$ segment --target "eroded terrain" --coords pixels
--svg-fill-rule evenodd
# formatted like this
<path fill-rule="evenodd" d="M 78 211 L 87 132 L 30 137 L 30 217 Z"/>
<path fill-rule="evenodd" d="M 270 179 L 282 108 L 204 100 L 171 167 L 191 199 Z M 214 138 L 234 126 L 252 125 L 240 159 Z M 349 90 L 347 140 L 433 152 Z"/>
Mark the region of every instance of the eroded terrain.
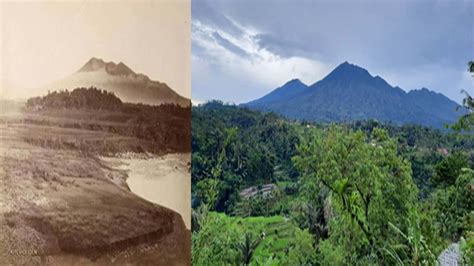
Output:
<path fill-rule="evenodd" d="M 107 131 L 102 130 L 67 127 L 62 119 L 59 124 L 58 118 L 44 115 L 15 113 L 0 117 L 0 264 L 29 265 L 76 265 L 93 264 L 188 265 L 190 260 L 190 235 L 180 214 L 172 210 L 146 200 L 131 192 L 126 182 L 128 171 L 119 167 L 116 163 L 101 159 L 104 152 L 110 157 L 114 152 L 131 150 L 149 145 L 145 140 L 114 133 L 109 127 Z M 144 151 L 145 156 L 154 156 L 151 152 Z"/>

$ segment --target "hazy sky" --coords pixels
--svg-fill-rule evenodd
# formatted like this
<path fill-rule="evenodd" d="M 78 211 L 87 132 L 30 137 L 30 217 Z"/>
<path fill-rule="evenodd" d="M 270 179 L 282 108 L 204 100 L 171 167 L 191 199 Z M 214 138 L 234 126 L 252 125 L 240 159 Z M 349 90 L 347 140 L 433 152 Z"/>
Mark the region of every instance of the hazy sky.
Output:
<path fill-rule="evenodd" d="M 1 58 L 0 71 L 1 85 L 19 87 L 40 87 L 65 77 L 76 71 L 92 57 L 102 58 L 106 61 L 123 62 L 136 72 L 148 75 L 151 79 L 165 82 L 172 88 L 183 96 L 190 97 L 190 53 L 190 2 L 183 0 L 146 1 L 104 2 L 62 2 L 10 3 L 0 0 L 0 52 Z"/>
<path fill-rule="evenodd" d="M 281 0 L 251 1 L 246 0 L 232 1 L 192 0 L 192 98 L 198 101 L 217 99 L 238 103 L 247 101 L 260 97 L 291 79 L 298 78 L 309 85 L 321 79 L 344 60 L 364 67 L 373 75 L 380 75 L 392 85 L 402 87 L 405 91 L 425 87 L 443 94 L 459 102 L 462 97 L 459 90 L 464 89 L 473 94 L 474 79 L 467 71 L 467 62 L 474 59 L 474 0 L 444 1 L 300 1 Z"/>

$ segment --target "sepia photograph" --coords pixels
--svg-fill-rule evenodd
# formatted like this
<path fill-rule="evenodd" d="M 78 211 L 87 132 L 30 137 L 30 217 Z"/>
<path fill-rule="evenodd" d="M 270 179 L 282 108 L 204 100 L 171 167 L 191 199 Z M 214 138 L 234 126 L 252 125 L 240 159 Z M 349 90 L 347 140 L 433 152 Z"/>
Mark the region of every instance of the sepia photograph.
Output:
<path fill-rule="evenodd" d="M 190 265 L 191 241 L 190 173 L 191 169 L 191 37 L 190 33 L 191 13 L 190 1 L 0 1 L 0 265 Z"/>

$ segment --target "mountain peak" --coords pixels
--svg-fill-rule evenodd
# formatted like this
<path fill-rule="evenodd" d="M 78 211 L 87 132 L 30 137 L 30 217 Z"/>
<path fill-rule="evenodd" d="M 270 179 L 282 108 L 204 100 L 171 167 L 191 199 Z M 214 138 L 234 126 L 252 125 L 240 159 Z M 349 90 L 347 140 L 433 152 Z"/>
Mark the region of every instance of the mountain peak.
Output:
<path fill-rule="evenodd" d="M 281 100 L 288 100 L 297 95 L 298 95 L 309 87 L 298 79 L 292 79 L 263 97 L 254 101 L 247 103 L 249 105 L 254 106 L 258 106 L 264 104 L 268 104 L 269 102 L 273 102 Z"/>
<path fill-rule="evenodd" d="M 408 92 L 410 94 L 427 94 L 436 95 L 440 95 L 440 93 L 438 93 L 429 89 L 425 87 L 420 88 L 422 89 L 415 89 Z"/>
<path fill-rule="evenodd" d="M 113 75 L 127 76 L 130 75 L 135 75 L 137 74 L 133 71 L 127 66 L 122 62 L 119 62 L 119 64 L 117 64 L 111 61 L 112 62 L 106 62 L 99 58 L 93 57 L 77 72 L 89 72 L 98 71 L 104 69 L 108 74 Z"/>
<path fill-rule="evenodd" d="M 294 79 L 293 79 L 285 83 L 282 87 L 287 86 L 299 86 L 301 85 L 308 86 L 302 82 L 302 81 L 296 78 Z"/>
<path fill-rule="evenodd" d="M 389 84 L 380 76 L 373 76 L 365 69 L 346 61 L 339 65 L 323 79 L 308 87 L 300 84 L 298 80 L 292 80 L 262 97 L 245 105 L 256 109 L 275 112 L 292 119 L 328 122 L 342 122 L 375 119 L 381 121 L 399 124 L 418 124 L 440 128 L 445 124 L 456 121 L 463 112 L 456 112 L 457 104 L 442 94 L 434 92 L 424 88 L 407 93 L 398 87 L 394 87 Z"/>
<path fill-rule="evenodd" d="M 419 90 L 423 92 L 435 93 L 437 93 L 433 91 L 428 89 L 429 88 L 423 87 Z"/>
<path fill-rule="evenodd" d="M 367 70 L 357 65 L 349 63 L 350 62 L 345 61 L 336 67 L 332 72 L 327 75 L 324 79 L 346 79 L 351 78 L 349 79 L 356 78 L 373 78 Z"/>
<path fill-rule="evenodd" d="M 106 65 L 106 70 L 109 74 L 116 75 L 126 75 L 124 76 L 131 75 L 135 75 L 136 73 L 123 63 L 121 62 L 118 63 L 120 64 L 115 65 L 115 63 L 111 62 Z"/>
<path fill-rule="evenodd" d="M 106 63 L 101 59 L 99 58 L 92 57 L 92 58 L 87 61 L 87 63 L 77 72 L 86 72 L 95 71 L 104 67 Z"/>
<path fill-rule="evenodd" d="M 338 65 L 335 69 L 335 70 L 340 69 L 350 70 L 353 69 L 353 70 L 356 69 L 360 69 L 366 71 L 365 69 L 355 64 L 353 64 L 347 61 L 344 61 L 344 62 Z"/>

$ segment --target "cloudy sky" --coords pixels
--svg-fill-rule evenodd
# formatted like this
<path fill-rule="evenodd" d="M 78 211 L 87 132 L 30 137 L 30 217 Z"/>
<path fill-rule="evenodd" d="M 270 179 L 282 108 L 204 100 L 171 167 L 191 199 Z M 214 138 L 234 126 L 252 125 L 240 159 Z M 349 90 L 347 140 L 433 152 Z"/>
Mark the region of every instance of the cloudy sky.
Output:
<path fill-rule="evenodd" d="M 86 1 L 35 1 L 31 2 L 21 1 L 0 1 L 0 92 L 14 87 L 19 98 L 28 96 L 29 88 L 41 87 L 67 76 L 77 71 L 92 57 L 102 58 L 106 61 L 123 62 L 136 72 L 146 74 L 152 79 L 164 82 L 183 96 L 190 97 L 191 75 L 190 57 L 191 53 L 190 27 L 191 21 L 190 0 L 173 1 L 169 0 L 155 1 L 140 0 L 134 1 L 116 0 Z"/>
<path fill-rule="evenodd" d="M 260 97 L 291 79 L 298 78 L 309 85 L 321 79 L 335 67 L 345 61 L 364 67 L 373 75 L 380 75 L 394 86 L 398 86 L 407 91 L 424 87 L 444 94 L 459 103 L 462 99 L 461 88 L 474 94 L 474 79 L 467 71 L 467 61 L 474 59 L 474 0 L 446 1 L 314 1 L 266 0 L 254 1 L 244 0 L 234 1 L 192 0 L 192 96 L 195 101 L 218 99 L 228 102 L 241 103 Z"/>

